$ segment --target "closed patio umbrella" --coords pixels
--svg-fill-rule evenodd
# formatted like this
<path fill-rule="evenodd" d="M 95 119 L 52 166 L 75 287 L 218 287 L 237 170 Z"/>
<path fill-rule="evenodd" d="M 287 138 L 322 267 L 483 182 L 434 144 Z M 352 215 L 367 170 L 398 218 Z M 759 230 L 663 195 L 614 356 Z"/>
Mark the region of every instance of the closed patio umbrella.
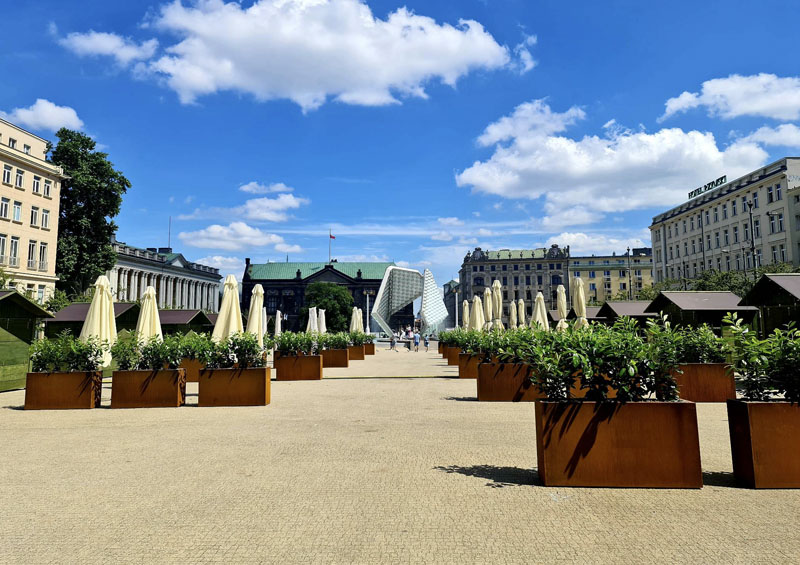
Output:
<path fill-rule="evenodd" d="M 470 310 L 469 301 L 463 299 L 462 306 L 462 329 L 469 329 L 470 315 Z"/>
<path fill-rule="evenodd" d="M 86 341 L 90 338 L 96 338 L 100 343 L 105 342 L 109 347 L 115 343 L 117 339 L 116 321 L 113 305 L 113 297 L 111 293 L 109 279 L 102 274 L 95 282 L 95 292 L 79 336 L 79 340 Z M 103 355 L 102 361 L 104 368 L 111 364 L 111 353 L 107 349 Z"/>
<path fill-rule="evenodd" d="M 510 302 L 509 313 L 509 325 L 510 329 L 517 329 L 517 311 L 516 304 L 513 300 Z"/>
<path fill-rule="evenodd" d="M 307 325 L 306 332 L 318 332 L 318 322 L 317 307 L 311 307 L 308 311 L 308 320 Z"/>
<path fill-rule="evenodd" d="M 526 327 L 526 318 L 525 305 L 524 301 L 521 297 L 517 302 L 518 319 L 517 322 L 519 327 Z"/>
<path fill-rule="evenodd" d="M 358 309 L 353 306 L 349 328 L 350 333 L 358 332 Z"/>
<path fill-rule="evenodd" d="M 575 283 L 575 289 L 573 299 L 573 305 L 577 318 L 574 327 L 577 329 L 585 327 L 589 325 L 588 321 L 586 318 L 586 303 L 583 279 L 577 277 L 573 279 Z"/>
<path fill-rule="evenodd" d="M 239 299 L 238 284 L 234 275 L 231 274 L 226 277 L 224 285 L 222 302 L 220 308 L 215 326 L 212 333 L 212 340 L 216 342 L 220 342 L 226 339 L 231 335 L 235 333 L 243 333 L 242 317 Z"/>
<path fill-rule="evenodd" d="M 163 341 L 163 335 L 161 326 L 155 288 L 149 285 L 145 291 L 141 302 L 141 306 L 136 328 L 137 339 L 142 343 L 149 342 L 153 337 L 157 337 L 159 341 Z"/>
<path fill-rule="evenodd" d="M 366 333 L 364 331 L 363 314 L 362 309 L 358 308 L 357 313 L 358 311 L 358 319 L 357 317 L 358 325 L 358 331 L 362 333 Z"/>
<path fill-rule="evenodd" d="M 492 313 L 493 309 L 492 296 L 492 291 L 488 286 L 484 291 L 483 301 L 484 313 L 484 329 L 489 330 L 491 329 L 492 320 L 493 318 Z"/>
<path fill-rule="evenodd" d="M 543 293 L 538 292 L 535 299 L 532 321 L 531 322 L 531 327 L 537 327 L 542 330 L 549 331 L 549 327 Z"/>
<path fill-rule="evenodd" d="M 502 286 L 499 280 L 495 280 L 492 286 L 492 304 L 493 316 L 492 329 L 503 329 L 504 327 L 502 321 Z"/>
<path fill-rule="evenodd" d="M 482 303 L 480 297 L 476 295 L 473 298 L 469 321 L 469 330 L 479 330 L 483 329 L 483 321 L 482 316 L 483 310 Z"/>
<path fill-rule="evenodd" d="M 269 318 L 267 314 L 266 307 L 262 307 L 262 327 L 264 332 L 261 336 L 266 335 L 267 331 L 268 324 L 268 320 Z"/>
<path fill-rule="evenodd" d="M 263 338 L 265 327 L 263 324 L 263 311 L 264 293 L 263 288 L 259 283 L 253 287 L 248 316 L 246 331 L 257 336 L 259 347 L 263 349 Z"/>
<path fill-rule="evenodd" d="M 325 311 L 324 309 L 318 309 L 318 322 L 317 324 L 319 333 L 323 334 L 327 332 L 326 324 Z"/>
<path fill-rule="evenodd" d="M 281 334 L 282 314 L 280 310 L 276 310 L 275 322 L 275 326 L 274 333 L 275 337 L 279 336 Z"/>
<path fill-rule="evenodd" d="M 567 304 L 565 287 L 562 285 L 557 286 L 557 309 L 559 316 L 559 320 L 556 326 L 556 331 L 563 331 L 569 326 L 566 320 L 567 314 Z"/>

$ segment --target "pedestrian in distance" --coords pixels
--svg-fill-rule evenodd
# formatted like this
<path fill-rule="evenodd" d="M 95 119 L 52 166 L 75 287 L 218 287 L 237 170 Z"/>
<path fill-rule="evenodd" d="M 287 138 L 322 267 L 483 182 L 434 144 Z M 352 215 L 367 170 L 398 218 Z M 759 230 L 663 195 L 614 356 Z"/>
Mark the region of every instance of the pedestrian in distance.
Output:
<path fill-rule="evenodd" d="M 415 352 L 419 352 L 420 337 L 421 337 L 418 331 L 414 333 L 414 348 Z"/>
<path fill-rule="evenodd" d="M 424 343 L 425 351 L 427 354 L 429 347 L 429 337 L 430 336 L 426 335 L 424 337 Z"/>

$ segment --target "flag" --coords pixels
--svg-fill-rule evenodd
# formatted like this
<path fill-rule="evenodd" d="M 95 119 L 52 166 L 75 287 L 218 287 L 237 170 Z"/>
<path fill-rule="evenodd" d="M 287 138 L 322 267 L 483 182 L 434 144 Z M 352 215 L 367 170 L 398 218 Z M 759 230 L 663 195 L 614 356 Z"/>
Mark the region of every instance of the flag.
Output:
<path fill-rule="evenodd" d="M 329 234 L 330 239 L 336 239 L 336 237 L 331 234 Z"/>

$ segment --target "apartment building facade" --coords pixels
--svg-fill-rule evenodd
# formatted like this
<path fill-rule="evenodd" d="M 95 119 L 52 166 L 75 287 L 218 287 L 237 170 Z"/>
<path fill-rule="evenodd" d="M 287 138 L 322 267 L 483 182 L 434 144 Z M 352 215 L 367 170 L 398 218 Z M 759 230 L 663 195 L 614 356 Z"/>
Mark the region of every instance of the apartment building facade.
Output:
<path fill-rule="evenodd" d="M 587 300 L 598 303 L 602 303 L 615 297 L 625 297 L 635 299 L 639 291 L 653 284 L 653 261 L 652 248 L 634 248 L 624 253 L 596 256 L 578 256 L 570 258 L 569 270 L 571 282 L 576 278 L 582 278 Z"/>
<path fill-rule="evenodd" d="M 758 266 L 769 263 L 786 262 L 800 266 L 800 157 L 787 157 L 733 180 L 721 177 L 689 192 L 687 202 L 654 217 L 650 227 L 652 244 L 655 280 L 695 278 L 706 270 L 751 272 Z"/>
<path fill-rule="evenodd" d="M 61 168 L 46 161 L 47 141 L 7 121 L 0 119 L 0 219 L 0 267 L 11 276 L 17 289 L 42 304 L 52 296 L 57 278 L 55 272 L 61 182 L 66 178 Z"/>

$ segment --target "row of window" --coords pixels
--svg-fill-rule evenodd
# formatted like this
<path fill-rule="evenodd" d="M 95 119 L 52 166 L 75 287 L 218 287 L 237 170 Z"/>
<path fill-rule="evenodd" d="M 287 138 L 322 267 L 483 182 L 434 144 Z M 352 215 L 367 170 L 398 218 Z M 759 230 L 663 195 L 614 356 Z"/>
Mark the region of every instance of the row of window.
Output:
<path fill-rule="evenodd" d="M 562 270 L 562 263 L 555 263 L 553 264 L 549 264 L 549 270 Z M 475 272 L 484 272 L 484 265 L 473 265 L 472 269 L 474 273 Z M 496 265 L 490 265 L 489 272 L 496 272 Z M 505 265 L 501 265 L 501 271 L 508 271 L 508 265 L 503 264 Z M 536 264 L 536 270 L 543 270 L 543 264 Z M 531 264 L 525 264 L 524 266 L 526 271 L 531 270 Z M 513 265 L 513 271 L 521 270 L 519 265 Z"/>
<path fill-rule="evenodd" d="M 740 233 L 739 226 L 732 226 L 731 230 L 723 228 L 722 232 L 718 231 L 713 233 L 713 248 L 739 243 L 740 239 L 739 234 Z M 785 231 L 784 220 L 784 213 L 769 214 L 770 234 L 780 233 Z M 683 242 L 683 252 L 684 256 L 690 255 L 689 246 L 691 244 L 691 254 L 704 251 L 704 244 L 702 238 L 698 238 Z M 679 243 L 673 247 L 669 247 L 669 259 L 681 258 L 681 249 Z M 754 218 L 753 223 L 753 232 L 756 239 L 761 237 L 760 218 Z M 743 241 L 749 241 L 750 237 L 749 223 L 743 223 Z M 712 249 L 712 234 L 706 234 L 706 249 Z M 657 250 L 657 261 L 660 261 L 660 250 Z M 722 233 L 722 239 L 719 238 Z"/>
<path fill-rule="evenodd" d="M 9 148 L 13 149 L 17 149 L 18 144 L 17 140 L 13 138 L 9 138 L 7 144 Z M 30 155 L 31 150 L 31 146 L 27 144 L 23 144 L 23 151 L 26 155 Z"/>
<path fill-rule="evenodd" d="M 619 277 L 627 277 L 628 275 L 627 271 L 621 270 L 617 272 Z M 633 271 L 635 276 L 640 277 L 642 276 L 642 269 L 634 269 Z M 588 278 L 596 278 L 596 271 L 588 271 Z M 603 277 L 611 277 L 611 271 L 607 270 L 603 272 Z M 579 278 L 581 277 L 581 271 L 574 271 L 574 277 Z"/>
<path fill-rule="evenodd" d="M 0 200 L 0 219 L 11 220 L 15 222 L 22 223 L 22 210 L 23 204 L 18 201 L 13 201 L 3 196 Z M 50 211 L 46 209 L 41 209 L 37 206 L 31 206 L 30 215 L 30 226 L 45 229 L 50 229 L 49 221 L 50 215 Z"/>
<path fill-rule="evenodd" d="M 561 275 L 551 275 L 551 284 L 556 285 L 563 284 Z M 473 277 L 473 286 L 484 286 L 484 277 Z M 532 283 L 532 276 L 524 276 L 524 284 L 529 287 Z M 518 276 L 513 276 L 513 286 L 519 286 L 522 278 Z M 537 285 L 540 286 L 543 284 L 543 276 L 541 275 L 536 276 Z M 502 279 L 502 286 L 508 286 L 508 277 L 503 276 Z M 496 279 L 492 279 L 492 284 Z"/>
<path fill-rule="evenodd" d="M 15 175 L 13 166 L 7 165 L 3 165 L 2 181 L 4 184 L 11 185 L 13 179 L 13 187 L 24 190 L 25 186 L 25 171 L 17 167 Z M 37 175 L 32 175 L 32 184 L 31 189 L 34 194 L 39 194 L 45 197 L 50 197 L 52 190 L 52 182 L 49 178 L 43 180 L 41 176 Z"/>
<path fill-rule="evenodd" d="M 7 234 L 0 234 L 0 265 L 6 265 L 10 267 L 18 268 L 20 260 L 20 238 L 16 236 L 9 237 Z M 46 271 L 48 267 L 48 262 L 47 258 L 48 250 L 48 244 L 45 242 L 38 242 L 31 239 L 28 243 L 27 267 L 29 270 Z"/>

